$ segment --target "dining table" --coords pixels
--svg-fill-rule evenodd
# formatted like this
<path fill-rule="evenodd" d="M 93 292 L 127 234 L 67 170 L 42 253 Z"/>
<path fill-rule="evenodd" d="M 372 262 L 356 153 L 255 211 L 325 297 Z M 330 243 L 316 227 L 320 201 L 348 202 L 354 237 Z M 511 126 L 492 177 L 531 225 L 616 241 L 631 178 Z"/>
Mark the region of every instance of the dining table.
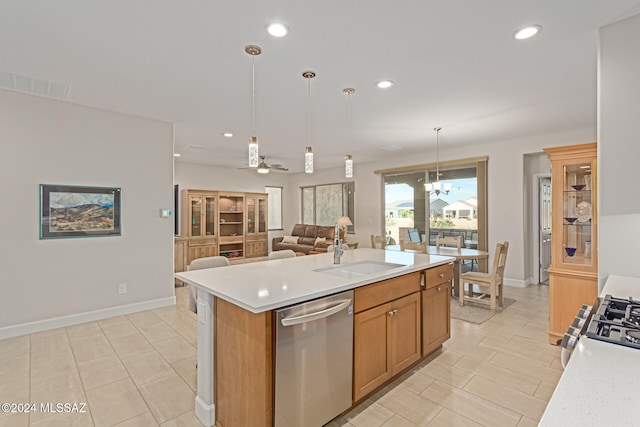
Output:
<path fill-rule="evenodd" d="M 455 258 L 454 265 L 454 285 L 453 294 L 457 296 L 459 291 L 462 272 L 462 262 L 465 260 L 476 260 L 488 258 L 489 252 L 476 249 L 448 247 L 444 246 L 436 247 L 438 246 L 426 246 L 426 253 L 433 255 L 437 255 L 453 257 Z"/>
<path fill-rule="evenodd" d="M 457 296 L 458 295 L 462 272 L 462 265 L 464 260 L 474 260 L 485 259 L 489 257 L 489 252 L 476 249 L 464 248 L 459 249 L 455 247 L 424 245 L 424 243 L 421 247 L 427 254 L 453 257 L 455 259 L 454 264 L 454 279 L 453 294 Z M 401 250 L 400 245 L 388 245 L 384 248 L 387 250 Z M 406 250 L 411 252 L 411 249 Z"/>

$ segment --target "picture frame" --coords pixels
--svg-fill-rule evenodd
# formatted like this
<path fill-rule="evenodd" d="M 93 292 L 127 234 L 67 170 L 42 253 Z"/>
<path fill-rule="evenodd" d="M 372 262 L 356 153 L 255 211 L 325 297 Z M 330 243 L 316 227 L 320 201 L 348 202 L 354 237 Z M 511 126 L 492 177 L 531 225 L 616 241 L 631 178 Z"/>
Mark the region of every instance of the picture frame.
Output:
<path fill-rule="evenodd" d="M 40 184 L 40 239 L 51 239 L 85 237 L 112 236 L 121 236 L 121 189 L 116 187 L 100 187 Z"/>

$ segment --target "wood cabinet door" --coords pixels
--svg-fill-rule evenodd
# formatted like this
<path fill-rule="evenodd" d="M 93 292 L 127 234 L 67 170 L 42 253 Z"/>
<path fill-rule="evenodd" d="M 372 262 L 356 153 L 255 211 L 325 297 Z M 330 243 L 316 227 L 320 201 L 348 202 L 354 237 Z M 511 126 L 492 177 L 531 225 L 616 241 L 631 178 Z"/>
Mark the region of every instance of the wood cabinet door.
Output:
<path fill-rule="evenodd" d="M 387 345 L 387 323 L 388 313 L 391 308 L 390 304 L 385 304 L 359 313 L 354 316 L 354 349 L 353 398 L 355 402 L 369 393 L 389 379 L 392 374 L 389 368 Z"/>
<path fill-rule="evenodd" d="M 268 243 L 264 240 L 259 240 L 257 241 L 246 241 L 245 248 L 245 257 L 253 257 L 266 256 L 268 252 Z"/>
<path fill-rule="evenodd" d="M 218 256 L 217 245 L 212 243 L 211 245 L 207 245 L 189 246 L 189 255 L 188 262 L 191 263 L 195 259 L 214 256 Z"/>
<path fill-rule="evenodd" d="M 422 327 L 423 335 L 422 354 L 426 356 L 441 345 L 445 341 L 450 337 L 450 282 L 446 282 L 430 288 L 422 292 Z"/>
<path fill-rule="evenodd" d="M 390 367 L 391 374 L 394 375 L 401 371 L 420 359 L 421 355 L 421 309 L 420 292 L 417 292 L 393 301 L 388 304 L 390 307 L 387 313 L 388 344 Z"/>

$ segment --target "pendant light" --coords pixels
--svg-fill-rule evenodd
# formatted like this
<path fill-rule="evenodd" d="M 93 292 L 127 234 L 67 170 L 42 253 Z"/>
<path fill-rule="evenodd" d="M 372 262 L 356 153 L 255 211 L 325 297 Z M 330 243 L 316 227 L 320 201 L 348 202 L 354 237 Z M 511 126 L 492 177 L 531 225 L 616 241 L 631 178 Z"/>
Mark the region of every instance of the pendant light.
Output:
<path fill-rule="evenodd" d="M 244 47 L 246 53 L 252 56 L 252 135 L 249 139 L 249 167 L 256 168 L 259 166 L 259 153 L 257 136 L 255 136 L 255 56 L 261 54 L 261 47 L 254 45 L 248 45 Z"/>
<path fill-rule="evenodd" d="M 349 145 L 350 141 L 350 115 L 351 117 L 350 110 L 350 96 L 355 92 L 355 88 L 346 88 L 342 90 L 347 96 L 347 132 L 348 140 L 347 144 Z M 345 178 L 353 178 L 353 160 L 351 154 L 347 154 L 345 157 Z"/>
<path fill-rule="evenodd" d="M 313 173 L 313 152 L 310 143 L 311 112 L 311 96 L 310 85 L 311 79 L 315 77 L 316 73 L 312 71 L 306 71 L 302 73 L 303 77 L 307 79 L 308 83 L 308 92 L 307 131 L 307 145 L 305 149 L 304 165 L 305 173 Z"/>
<path fill-rule="evenodd" d="M 431 194 L 435 193 L 437 197 L 442 191 L 443 193 L 448 194 L 452 187 L 451 183 L 445 183 L 443 190 L 440 183 L 439 162 L 439 132 L 442 128 L 438 127 L 433 129 L 436 131 L 436 139 L 437 143 L 436 154 L 436 177 L 435 182 L 425 183 L 425 191 Z"/>

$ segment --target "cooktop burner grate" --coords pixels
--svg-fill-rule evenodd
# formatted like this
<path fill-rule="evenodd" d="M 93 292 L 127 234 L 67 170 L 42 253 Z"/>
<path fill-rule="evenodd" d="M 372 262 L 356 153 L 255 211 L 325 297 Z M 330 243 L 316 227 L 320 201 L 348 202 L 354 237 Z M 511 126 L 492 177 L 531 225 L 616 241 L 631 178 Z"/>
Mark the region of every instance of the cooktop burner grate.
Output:
<path fill-rule="evenodd" d="M 640 349 L 640 302 L 634 300 L 630 298 L 626 299 L 615 298 L 610 295 L 606 295 L 600 305 L 597 311 L 593 316 L 586 332 L 586 336 L 594 339 Z"/>

